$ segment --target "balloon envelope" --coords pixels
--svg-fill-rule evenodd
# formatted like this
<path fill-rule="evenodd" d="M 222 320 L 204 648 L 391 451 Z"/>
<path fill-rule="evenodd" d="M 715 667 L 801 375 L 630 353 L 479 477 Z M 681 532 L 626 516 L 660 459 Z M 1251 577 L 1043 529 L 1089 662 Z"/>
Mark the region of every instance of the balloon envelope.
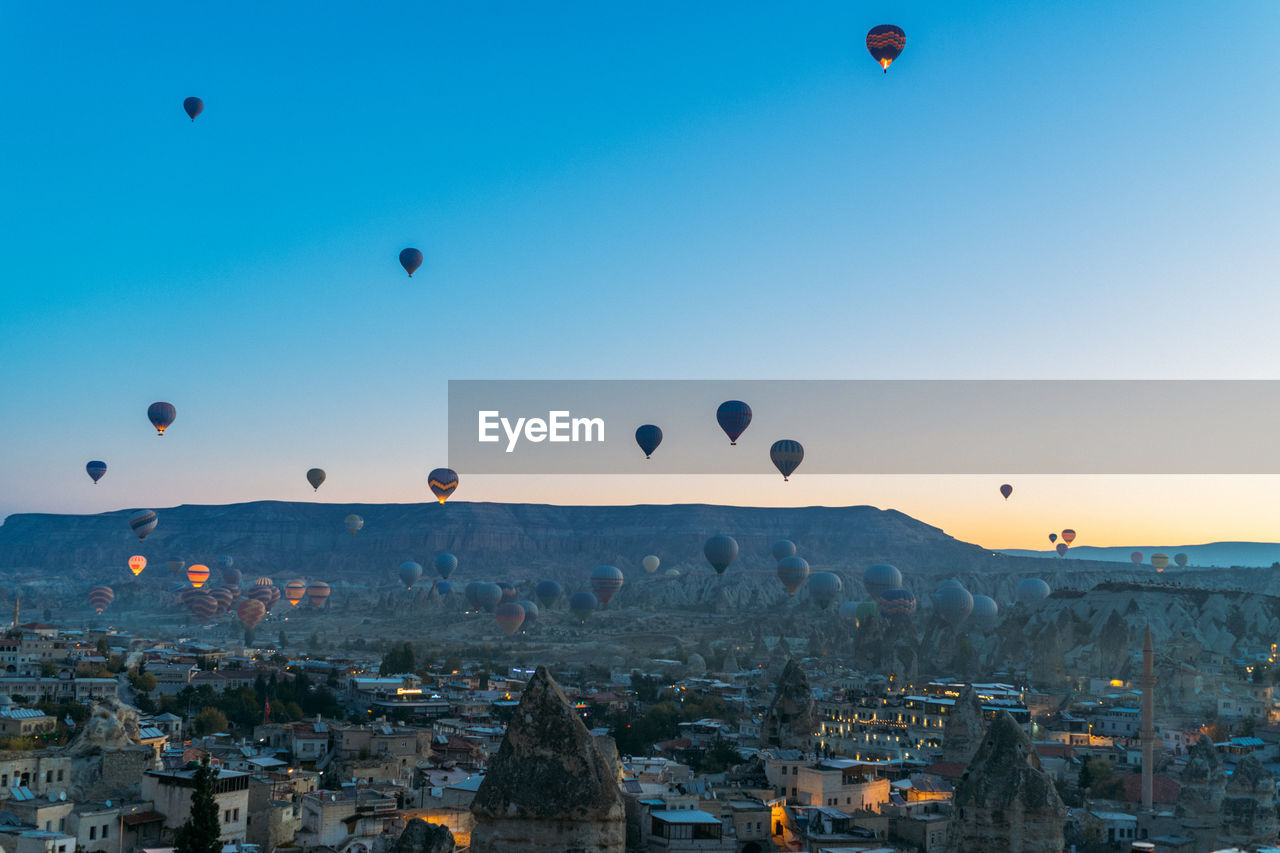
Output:
<path fill-rule="evenodd" d="M 516 602 L 524 609 L 525 613 L 523 627 L 526 631 L 535 624 L 540 614 L 538 606 L 532 601 L 525 599 Z"/>
<path fill-rule="evenodd" d="M 186 566 L 186 561 L 179 558 L 169 558 L 166 564 L 171 575 L 178 576 Z"/>
<path fill-rule="evenodd" d="M 1018 601 L 1024 604 L 1032 604 L 1048 598 L 1051 592 L 1051 588 L 1044 580 L 1037 578 L 1027 578 L 1020 581 L 1016 589 L 1016 596 Z"/>
<path fill-rule="evenodd" d="M 915 612 L 917 604 L 915 596 L 908 590 L 899 588 L 887 590 L 876 597 L 876 605 L 880 615 L 887 619 L 892 619 L 896 617 L 907 617 Z"/>
<path fill-rule="evenodd" d="M 155 530 L 158 524 L 158 516 L 154 511 L 148 510 L 139 510 L 132 515 L 129 522 L 130 528 L 137 534 L 140 541 L 144 540 L 148 534 Z"/>
<path fill-rule="evenodd" d="M 749 405 L 743 401 L 729 400 L 721 404 L 717 409 L 716 418 L 721 428 L 730 439 L 731 445 L 736 445 L 737 440 L 750 424 L 752 419 L 752 411 Z"/>
<path fill-rule="evenodd" d="M 999 608 L 995 600 L 985 595 L 973 595 L 973 606 L 970 618 L 975 627 L 986 630 L 993 628 L 998 621 Z"/>
<path fill-rule="evenodd" d="M 653 574 L 660 567 L 660 559 L 655 555 L 646 555 L 642 561 L 642 566 L 647 574 Z"/>
<path fill-rule="evenodd" d="M 610 601 L 623 585 L 624 581 L 623 573 L 614 566 L 598 566 L 591 572 L 590 583 L 593 592 L 602 604 L 607 606 Z"/>
<path fill-rule="evenodd" d="M 348 533 L 353 536 L 363 527 L 364 521 L 361 516 L 354 514 L 348 514 L 344 520 L 344 525 Z"/>
<path fill-rule="evenodd" d="M 1076 539 L 1076 532 L 1072 529 L 1064 529 L 1061 533 L 1061 537 L 1065 543 L 1070 544 Z"/>
<path fill-rule="evenodd" d="M 114 599 L 114 593 L 111 587 L 107 586 L 99 586 L 90 590 L 88 597 L 90 605 L 94 609 L 96 613 L 101 614 L 111 603 Z"/>
<path fill-rule="evenodd" d="M 494 612 L 495 620 L 508 636 L 512 635 L 523 625 L 526 615 L 523 607 L 515 601 L 503 603 L 497 606 Z"/>
<path fill-rule="evenodd" d="M 317 468 L 311 468 L 306 473 L 306 478 L 309 484 L 313 486 L 313 489 L 317 491 L 320 486 L 326 479 L 326 474 L 324 470 Z"/>
<path fill-rule="evenodd" d="M 308 585 L 306 591 L 306 595 L 311 605 L 318 608 L 322 607 L 326 604 L 330 597 L 331 590 L 329 585 L 324 582 L 317 581 Z"/>
<path fill-rule="evenodd" d="M 193 588 L 200 589 L 208 579 L 210 572 L 209 568 L 202 564 L 195 564 L 187 568 L 187 577 Z"/>
<path fill-rule="evenodd" d="M 236 611 L 238 619 L 245 628 L 251 630 L 257 626 L 266 614 L 266 606 L 256 599 L 248 598 L 239 603 Z"/>
<path fill-rule="evenodd" d="M 145 556 L 139 555 L 135 555 L 130 557 L 128 564 L 131 571 L 136 578 L 145 568 L 147 564 Z"/>
<path fill-rule="evenodd" d="M 546 579 L 538 582 L 535 588 L 535 594 L 539 602 L 544 606 L 549 608 L 553 606 L 563 594 L 563 589 L 560 583 L 553 580 Z"/>
<path fill-rule="evenodd" d="M 797 551 L 797 547 L 792 541 L 785 539 L 779 539 L 771 547 L 771 553 L 775 560 L 781 560 L 795 555 Z"/>
<path fill-rule="evenodd" d="M 784 477 L 784 482 L 796 470 L 803 460 L 804 456 L 804 449 L 799 442 L 792 440 L 779 440 L 772 445 L 770 452 L 771 461 Z"/>
<path fill-rule="evenodd" d="M 286 583 L 284 595 L 291 606 L 297 606 L 305 596 L 307 591 L 307 583 L 299 578 Z"/>
<path fill-rule="evenodd" d="M 842 582 L 838 575 L 831 572 L 824 571 L 811 574 L 807 586 L 809 596 L 822 610 L 826 610 L 842 592 Z"/>
<path fill-rule="evenodd" d="M 635 438 L 637 443 L 648 459 L 661 443 L 663 436 L 662 430 L 655 425 L 649 424 L 640 426 L 636 431 Z"/>
<path fill-rule="evenodd" d="M 222 569 L 222 576 L 224 585 L 228 587 L 237 587 L 242 579 L 242 574 L 239 569 L 232 568 Z"/>
<path fill-rule="evenodd" d="M 399 254 L 399 261 L 410 277 L 421 265 L 423 261 L 423 253 L 419 250 L 415 248 L 405 248 Z"/>
<path fill-rule="evenodd" d="M 452 495 L 458 485 L 459 479 L 455 471 L 448 468 L 436 468 L 428 476 L 428 485 L 438 501 L 442 504 Z"/>
<path fill-rule="evenodd" d="M 494 612 L 503 599 L 503 590 L 498 584 L 482 582 L 477 585 L 475 593 L 477 604 L 487 612 Z"/>
<path fill-rule="evenodd" d="M 1139 551 L 1135 551 L 1130 554 L 1131 562 L 1135 564 L 1140 564 L 1143 562 L 1144 558 L 1143 554 Z"/>
<path fill-rule="evenodd" d="M 203 102 L 200 98 L 192 96 L 184 99 L 183 106 L 185 112 L 193 122 L 198 115 L 202 113 L 204 107 Z"/>
<path fill-rule="evenodd" d="M 970 615 L 974 606 L 973 597 L 959 582 L 949 585 L 940 585 L 934 596 L 934 603 L 940 617 L 954 627 L 958 627 Z"/>
<path fill-rule="evenodd" d="M 438 595 L 442 596 L 450 594 L 453 590 L 453 586 L 450 582 L 441 580 L 435 583 L 435 589 Z"/>
<path fill-rule="evenodd" d="M 410 591 L 422 576 L 423 572 L 423 567 L 418 563 L 414 561 L 405 561 L 398 567 L 398 574 L 401 581 Z"/>
<path fill-rule="evenodd" d="M 717 574 L 722 574 L 737 557 L 739 549 L 738 543 L 733 538 L 726 535 L 717 535 L 709 538 L 704 545 L 704 555 Z"/>
<path fill-rule="evenodd" d="M 225 572 L 234 566 L 234 558 L 229 555 L 221 555 L 217 562 L 219 569 Z"/>
<path fill-rule="evenodd" d="M 802 558 L 792 555 L 780 559 L 777 566 L 777 576 L 787 590 L 789 595 L 793 595 L 808 579 L 810 572 L 809 564 Z"/>
<path fill-rule="evenodd" d="M 443 552 L 436 555 L 433 561 L 433 565 L 438 575 L 443 579 L 447 579 L 458 566 L 458 558 L 451 553 Z"/>
<path fill-rule="evenodd" d="M 106 472 L 107 466 L 104 461 L 91 461 L 86 464 L 86 471 L 95 484 L 99 481 Z"/>
<path fill-rule="evenodd" d="M 1163 553 L 1155 553 L 1150 557 L 1151 564 L 1158 572 L 1162 572 L 1170 564 L 1170 559 L 1168 555 Z"/>
<path fill-rule="evenodd" d="M 154 402 L 148 409 L 147 416 L 160 435 L 176 420 L 176 408 L 169 402 Z"/>
<path fill-rule="evenodd" d="M 1185 567 L 1188 562 L 1188 555 L 1184 553 L 1177 553 L 1174 557 L 1175 563 L 1180 567 Z"/>
<path fill-rule="evenodd" d="M 1059 556 L 1064 556 L 1067 551 L 1069 546 L 1064 542 L 1056 544 L 1055 549 Z"/>
<path fill-rule="evenodd" d="M 868 566 L 863 575 L 863 580 L 868 592 L 873 599 L 888 589 L 901 588 L 903 581 L 902 574 L 897 568 L 889 564 L 878 563 Z"/>
<path fill-rule="evenodd" d="M 578 618 L 580 622 L 585 622 L 588 617 L 599 608 L 599 602 L 595 595 L 588 591 L 583 590 L 575 593 L 570 597 L 569 608 L 573 615 Z"/>
<path fill-rule="evenodd" d="M 1007 500 L 1013 492 L 1013 487 L 1009 484 L 1004 484 L 999 487 L 1000 494 Z"/>
<path fill-rule="evenodd" d="M 1049 533 L 1048 536 L 1050 542 L 1052 543 L 1056 542 L 1057 538 L 1058 538 L 1056 533 Z"/>
<path fill-rule="evenodd" d="M 866 38 L 866 45 L 869 52 L 887 74 L 888 68 L 901 53 L 905 47 L 905 32 L 899 27 L 895 25 L 878 25 L 869 31 Z"/>

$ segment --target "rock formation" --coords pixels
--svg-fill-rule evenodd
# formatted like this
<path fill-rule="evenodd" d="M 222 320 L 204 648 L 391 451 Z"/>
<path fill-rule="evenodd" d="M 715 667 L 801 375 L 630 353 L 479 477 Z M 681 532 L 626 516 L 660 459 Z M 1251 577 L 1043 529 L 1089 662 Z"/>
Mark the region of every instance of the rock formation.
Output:
<path fill-rule="evenodd" d="M 1276 777 L 1265 769 L 1257 757 L 1251 753 L 1237 763 L 1227 784 L 1221 807 L 1222 823 L 1220 838 L 1223 844 L 1248 849 L 1274 846 L 1277 840 Z"/>
<path fill-rule="evenodd" d="M 1184 833 L 1196 841 L 1197 849 L 1210 849 L 1210 845 L 1218 846 L 1223 821 L 1222 808 L 1226 784 L 1226 773 L 1220 756 L 1209 738 L 1203 734 L 1197 743 L 1189 749 L 1187 764 L 1181 776 L 1181 786 L 1175 810 L 1175 816 L 1181 824 Z"/>
<path fill-rule="evenodd" d="M 115 699 L 94 704 L 90 717 L 64 750 L 64 754 L 71 758 L 70 784 L 67 793 L 69 798 L 76 801 L 135 798 L 139 797 L 142 772 L 155 766 L 155 753 L 150 747 L 138 745 L 140 730 L 137 713 L 132 707 Z"/>
<path fill-rule="evenodd" d="M 441 825 L 429 823 L 419 818 L 409 820 L 400 836 L 390 847 L 390 853 L 453 853 L 456 849 L 455 841 L 449 829 Z"/>
<path fill-rule="evenodd" d="M 1060 853 L 1064 846 L 1063 831 L 1067 810 L 1058 795 L 1050 776 L 1042 771 L 1031 741 L 1007 712 L 1002 711 L 991 724 L 975 755 L 955 789 L 952 815 L 947 838 L 948 849 L 960 853 L 997 850 L 1003 853 Z"/>
<path fill-rule="evenodd" d="M 963 763 L 967 765 L 973 758 L 986 733 L 986 723 L 983 717 L 981 701 L 972 685 L 965 685 L 947 718 L 944 729 L 941 757 L 943 761 Z"/>
<path fill-rule="evenodd" d="M 470 806 L 477 822 L 471 837 L 471 853 L 505 853 L 519 849 L 523 853 L 623 853 L 625 842 L 625 813 L 615 770 L 545 667 L 539 667 L 525 688 L 502 743 Z"/>
<path fill-rule="evenodd" d="M 140 737 L 140 728 L 136 710 L 117 700 L 110 700 L 94 704 L 89 718 L 64 750 L 66 755 L 77 756 L 93 754 L 106 750 L 118 749 L 136 745 Z"/>
<path fill-rule="evenodd" d="M 768 747 L 810 749 L 819 724 L 814 699 L 804 672 L 794 659 L 789 659 L 778 679 L 775 696 L 764 718 L 761 728 L 761 746 Z"/>

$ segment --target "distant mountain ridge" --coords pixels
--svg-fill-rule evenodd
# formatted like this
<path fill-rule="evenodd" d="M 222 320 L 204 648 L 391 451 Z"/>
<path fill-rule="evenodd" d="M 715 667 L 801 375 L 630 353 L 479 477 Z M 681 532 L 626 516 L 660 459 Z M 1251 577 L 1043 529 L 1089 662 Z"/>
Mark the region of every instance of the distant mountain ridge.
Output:
<path fill-rule="evenodd" d="M 1176 553 L 1188 554 L 1188 565 L 1195 567 L 1269 567 L 1280 560 L 1280 543 L 1222 541 L 1192 545 L 1150 546 L 1072 546 L 1068 553 L 1073 557 L 1095 561 L 1130 563 L 1133 551 L 1141 552 L 1145 564 L 1149 564 L 1150 556 L 1155 553 L 1164 553 L 1172 559 Z M 1054 550 L 1041 551 L 1021 549 L 1005 549 L 1002 553 L 1019 557 L 1059 558 Z"/>
<path fill-rule="evenodd" d="M 141 544 L 128 528 L 129 509 L 94 515 L 14 514 L 0 526 L 0 571 L 91 577 L 124 565 L 131 554 L 143 554 L 153 567 L 173 556 L 215 567 L 219 555 L 229 554 L 246 577 L 296 575 L 355 581 L 390 579 L 400 562 L 413 559 L 428 566 L 436 551 L 450 551 L 459 557 L 458 580 L 503 574 L 519 579 L 561 571 L 579 574 L 601 564 L 616 565 L 626 573 L 641 572 L 640 562 L 646 554 L 658 554 L 665 569 L 711 572 L 701 551 L 707 537 L 722 532 L 736 537 L 742 550 L 731 571 L 775 569 L 769 546 L 779 538 L 791 538 L 814 568 L 829 567 L 858 572 L 872 562 L 891 562 L 907 572 L 926 576 L 1043 571 L 1042 559 L 1005 555 L 957 540 L 940 530 L 897 511 L 864 506 L 838 507 L 762 508 L 703 505 L 571 506 L 463 502 L 408 504 L 336 504 L 269 501 L 215 506 L 181 506 L 159 510 L 159 527 Z M 364 527 L 354 538 L 346 532 L 342 520 L 351 512 L 364 517 Z"/>

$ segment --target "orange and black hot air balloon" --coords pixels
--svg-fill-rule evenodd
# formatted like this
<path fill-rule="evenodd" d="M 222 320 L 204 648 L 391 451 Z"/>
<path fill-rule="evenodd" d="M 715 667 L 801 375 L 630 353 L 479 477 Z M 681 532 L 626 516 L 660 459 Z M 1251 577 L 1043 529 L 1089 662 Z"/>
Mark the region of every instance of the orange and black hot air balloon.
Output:
<path fill-rule="evenodd" d="M 894 60 L 900 55 L 905 46 L 905 33 L 901 28 L 894 25 L 878 25 L 869 31 L 866 38 L 867 49 L 873 57 L 882 67 L 885 73 Z"/>

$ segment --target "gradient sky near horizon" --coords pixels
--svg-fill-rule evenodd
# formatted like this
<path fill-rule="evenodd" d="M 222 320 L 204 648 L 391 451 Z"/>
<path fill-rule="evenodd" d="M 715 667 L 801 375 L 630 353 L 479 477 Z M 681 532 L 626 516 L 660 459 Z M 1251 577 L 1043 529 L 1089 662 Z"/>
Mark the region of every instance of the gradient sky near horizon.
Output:
<path fill-rule="evenodd" d="M 0 4 L 0 157 L 4 396 L 0 417 L 0 515 L 266 499 L 386 502 L 429 499 L 424 474 L 446 458 L 444 405 L 449 378 L 1277 378 L 1276 241 L 1280 192 L 1280 4 L 1264 0 L 1216 4 L 1093 1 L 1065 4 L 1003 2 L 614 4 L 216 4 Z M 457 499 L 600 503 L 870 504 L 896 508 L 988 547 L 1045 547 L 1045 532 L 1075 526 L 1082 544 L 1181 544 L 1222 539 L 1280 540 L 1280 478 L 1023 478 L 1007 505 L 994 493 L 1001 477 L 778 478 L 467 478 Z M 907 30 L 907 50 L 886 76 L 864 51 L 865 30 L 890 20 Z M 158 439 L 144 417 L 152 400 L 173 401 L 179 420 Z M 395 259 L 407 244 L 424 250 L 424 268 L 408 280 Z M 203 97 L 206 111 L 193 125 L 180 108 L 186 95 Z M 315 464 L 330 474 L 317 496 L 302 477 Z M 111 467 L 95 488 L 82 469 L 94 457 Z"/>

